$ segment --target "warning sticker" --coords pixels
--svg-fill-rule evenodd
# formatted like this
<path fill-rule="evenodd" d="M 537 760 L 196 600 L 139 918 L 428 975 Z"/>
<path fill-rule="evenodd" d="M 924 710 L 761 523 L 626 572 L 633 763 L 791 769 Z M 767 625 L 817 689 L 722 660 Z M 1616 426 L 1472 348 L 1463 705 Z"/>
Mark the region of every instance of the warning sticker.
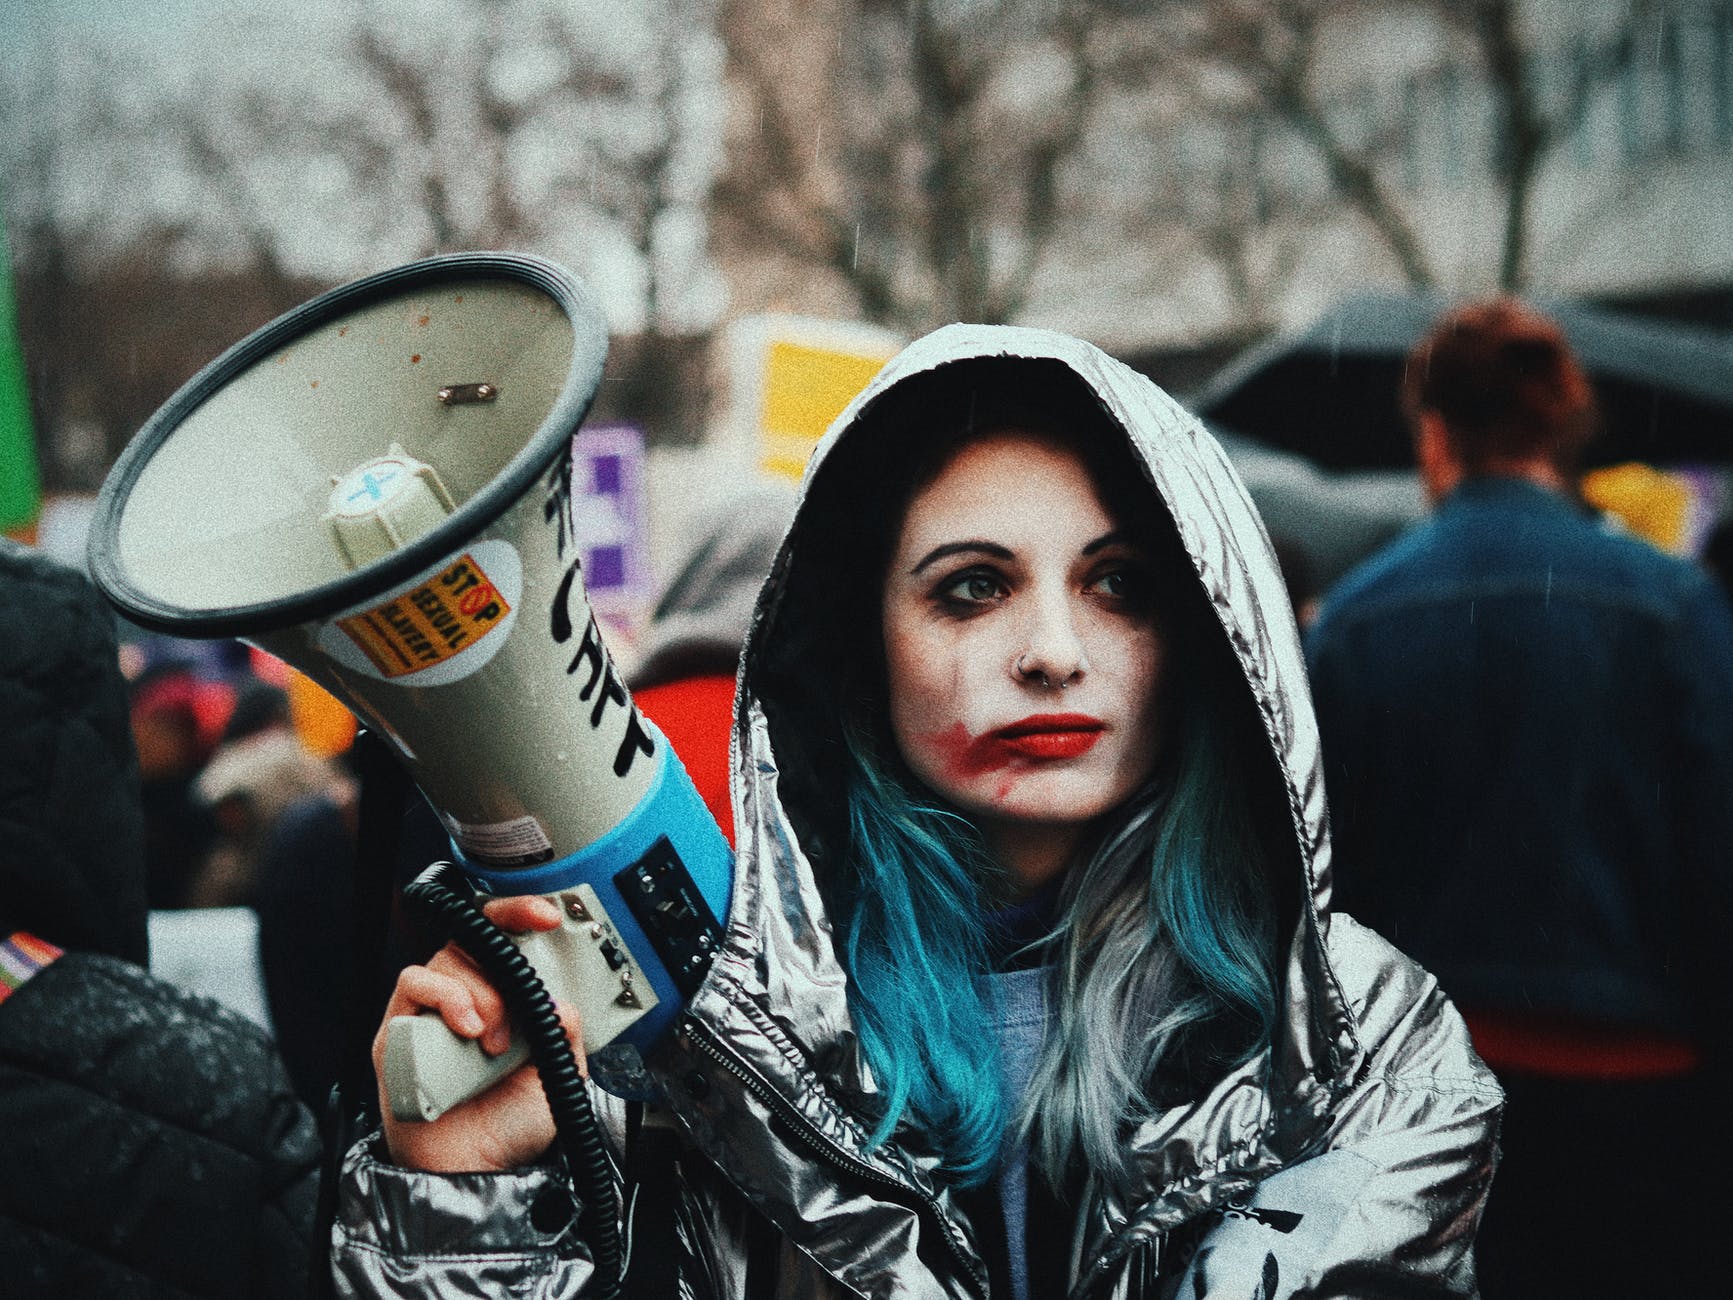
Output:
<path fill-rule="evenodd" d="M 506 623 L 512 607 L 471 553 L 464 553 L 429 581 L 369 610 L 337 619 L 337 625 L 361 651 L 380 674 L 389 679 L 432 668 L 469 648 Z"/>
<path fill-rule="evenodd" d="M 447 814 L 441 814 L 447 830 L 466 856 L 476 863 L 491 867 L 521 867 L 550 861 L 554 856 L 552 843 L 539 821 L 530 815 L 495 823 L 465 823 Z"/>

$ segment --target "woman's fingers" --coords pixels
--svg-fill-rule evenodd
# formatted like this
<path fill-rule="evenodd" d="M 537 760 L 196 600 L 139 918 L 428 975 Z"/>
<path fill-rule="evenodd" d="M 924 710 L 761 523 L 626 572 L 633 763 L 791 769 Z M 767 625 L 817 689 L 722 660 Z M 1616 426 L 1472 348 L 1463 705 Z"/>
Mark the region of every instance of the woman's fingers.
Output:
<path fill-rule="evenodd" d="M 388 1018 L 428 1010 L 437 1012 L 454 1032 L 465 1038 L 480 1039 L 484 1050 L 495 1056 L 508 1048 L 512 1033 L 503 1000 L 468 954 L 454 944 L 447 944 L 423 966 L 404 967 L 386 1014 Z M 490 900 L 483 908 L 488 918 L 510 934 L 547 930 L 561 924 L 560 908 L 548 898 L 533 895 Z"/>
<path fill-rule="evenodd" d="M 559 906 L 550 898 L 538 895 L 528 895 L 492 899 L 484 905 L 483 910 L 488 919 L 507 932 L 518 933 L 553 929 L 561 923 L 562 917 Z"/>
<path fill-rule="evenodd" d="M 552 1121 L 542 1087 L 532 1068 L 525 1067 L 511 1073 L 486 1091 L 430 1122 L 396 1120 L 384 1099 L 386 1141 L 393 1158 L 401 1164 L 422 1169 L 457 1171 L 511 1168 L 533 1159 L 554 1139 Z M 498 1054 L 510 1044 L 510 1029 L 502 1000 L 474 962 L 455 945 L 446 945 L 425 964 L 402 969 L 387 1012 L 386 1026 L 392 1016 L 434 1011 L 460 1036 L 479 1040 L 486 1051 Z M 492 922 L 513 934 L 552 930 L 562 923 L 562 910 L 556 902 L 539 896 L 491 899 L 484 908 Z M 581 1024 L 574 1010 L 561 1004 L 558 1015 L 583 1068 Z M 382 1067 L 387 1028 L 382 1026 L 374 1048 L 376 1070 Z"/>
<path fill-rule="evenodd" d="M 388 1015 L 414 1014 L 426 1010 L 436 1011 L 454 1033 L 466 1038 L 479 1038 L 486 1028 L 486 1021 L 478 1004 L 478 993 L 487 986 L 478 980 L 467 980 L 452 972 L 449 964 L 443 971 L 431 963 L 427 966 L 408 966 L 401 971 Z"/>
<path fill-rule="evenodd" d="M 510 1046 L 512 1030 L 502 998 L 467 955 L 453 945 L 448 945 L 433 956 L 425 966 L 410 965 L 401 971 L 374 1046 L 375 1064 L 383 1061 L 385 1039 L 391 1018 L 428 1011 L 435 1012 L 454 1033 L 467 1039 L 479 1039 L 484 1051 L 497 1056 Z"/>
<path fill-rule="evenodd" d="M 426 969 L 439 976 L 456 980 L 464 986 L 483 1027 L 478 1033 L 464 1036 L 481 1038 L 483 1049 L 496 1056 L 510 1045 L 511 1031 L 504 1000 L 469 956 L 454 945 L 448 944 L 428 962 Z"/>

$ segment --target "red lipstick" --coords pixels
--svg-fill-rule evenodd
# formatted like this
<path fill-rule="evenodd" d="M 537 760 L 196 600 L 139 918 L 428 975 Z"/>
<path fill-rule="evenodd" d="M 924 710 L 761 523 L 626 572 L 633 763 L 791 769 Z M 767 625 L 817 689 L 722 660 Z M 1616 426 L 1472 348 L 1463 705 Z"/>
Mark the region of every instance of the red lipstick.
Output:
<path fill-rule="evenodd" d="M 981 738 L 980 743 L 1006 755 L 1038 760 L 1059 760 L 1079 757 L 1095 746 L 1105 729 L 1105 722 L 1088 715 L 1067 713 L 1032 715 L 1012 724 L 987 733 Z"/>

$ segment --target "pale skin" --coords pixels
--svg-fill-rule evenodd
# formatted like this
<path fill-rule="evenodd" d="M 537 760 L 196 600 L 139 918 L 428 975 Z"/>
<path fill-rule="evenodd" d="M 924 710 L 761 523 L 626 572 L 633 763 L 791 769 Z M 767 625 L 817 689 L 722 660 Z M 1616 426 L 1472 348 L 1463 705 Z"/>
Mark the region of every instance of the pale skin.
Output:
<path fill-rule="evenodd" d="M 892 730 L 914 775 L 978 825 L 1017 897 L 1050 882 L 1072 862 L 1093 827 L 1149 779 L 1160 751 L 1163 642 L 1149 590 L 1149 557 L 1106 506 L 1084 461 L 1060 442 L 1009 428 L 972 440 L 912 499 L 883 586 L 883 629 Z M 381 1095 L 387 1149 L 398 1164 L 439 1172 L 502 1171 L 530 1163 L 551 1144 L 555 1131 L 538 1078 L 528 1065 L 432 1123 L 396 1121 Z M 462 951 L 448 944 L 427 964 L 401 972 L 386 1018 L 429 1010 L 494 1056 L 505 1050 L 511 1035 L 499 996 Z M 500 927 L 516 933 L 559 926 L 559 909 L 544 898 L 494 899 L 484 910 Z M 382 1074 L 384 1025 L 374 1043 L 375 1074 Z M 575 1051 L 580 1039 L 574 1015 L 561 1008 Z M 1030 736 L 1015 734 L 1033 718 Z"/>
<path fill-rule="evenodd" d="M 1132 533 L 1107 509 L 1084 461 L 1065 445 L 1041 434 L 1005 428 L 968 442 L 911 501 L 883 584 L 883 625 L 892 730 L 913 774 L 976 824 L 1018 897 L 1038 889 L 1066 869 L 1095 823 L 1148 781 L 1159 753 L 1163 646 L 1150 590 L 1150 559 Z M 1036 740 L 1010 738 L 1024 725 L 1037 732 Z"/>

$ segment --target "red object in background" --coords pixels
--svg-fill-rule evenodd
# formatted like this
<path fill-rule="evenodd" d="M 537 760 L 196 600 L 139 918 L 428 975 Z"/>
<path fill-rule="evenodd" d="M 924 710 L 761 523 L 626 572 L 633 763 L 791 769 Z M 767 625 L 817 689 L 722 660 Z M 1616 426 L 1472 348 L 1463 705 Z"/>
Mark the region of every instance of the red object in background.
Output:
<path fill-rule="evenodd" d="M 235 689 L 226 683 L 207 680 L 189 670 L 169 672 L 133 689 L 130 705 L 135 726 L 144 718 L 177 715 L 187 720 L 197 747 L 195 766 L 201 765 L 218 744 L 235 705 Z"/>
<path fill-rule="evenodd" d="M 734 834 L 729 784 L 729 748 L 735 685 L 733 674 L 697 676 L 648 687 L 633 692 L 638 708 L 664 733 L 732 847 Z"/>
<path fill-rule="evenodd" d="M 286 690 L 296 671 L 279 658 L 255 646 L 250 646 L 249 651 L 249 665 L 255 677 L 266 683 Z"/>
<path fill-rule="evenodd" d="M 1702 1054 L 1694 1044 L 1669 1034 L 1651 1030 L 1569 1023 L 1528 1013 L 1462 1008 L 1476 1051 L 1495 1072 L 1511 1072 L 1551 1079 L 1613 1081 L 1677 1079 L 1694 1074 L 1702 1064 Z"/>

